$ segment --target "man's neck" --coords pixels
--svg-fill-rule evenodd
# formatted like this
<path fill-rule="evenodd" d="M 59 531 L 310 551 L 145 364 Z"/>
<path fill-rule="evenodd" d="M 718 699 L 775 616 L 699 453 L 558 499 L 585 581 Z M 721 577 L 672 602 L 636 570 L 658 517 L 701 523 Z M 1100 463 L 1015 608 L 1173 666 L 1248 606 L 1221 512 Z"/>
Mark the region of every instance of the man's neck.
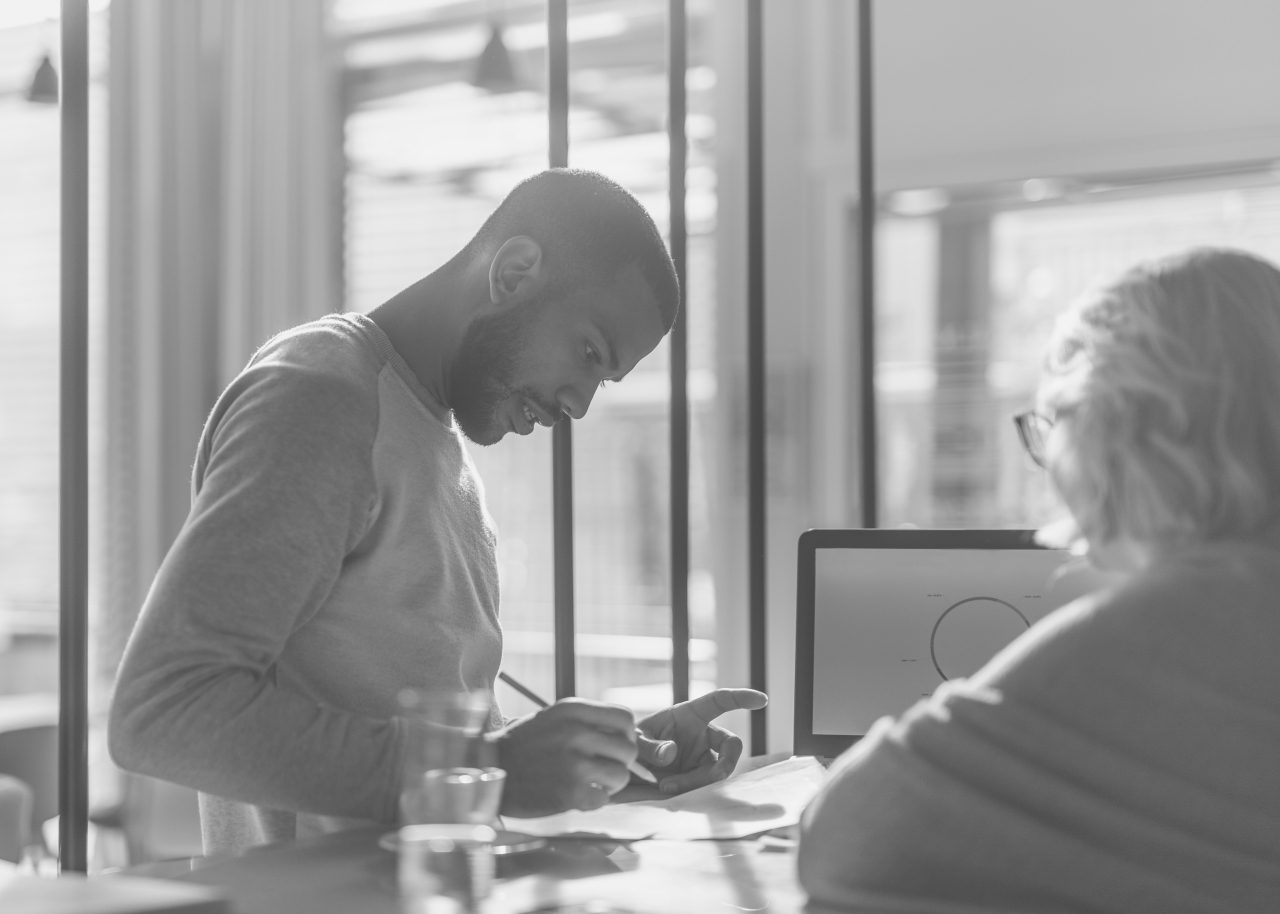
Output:
<path fill-rule="evenodd" d="M 465 299 L 460 285 L 448 279 L 438 271 L 404 289 L 370 312 L 368 316 L 377 324 L 426 390 L 442 404 L 449 406 L 450 393 L 448 386 L 450 369 L 465 328 L 460 305 Z"/>

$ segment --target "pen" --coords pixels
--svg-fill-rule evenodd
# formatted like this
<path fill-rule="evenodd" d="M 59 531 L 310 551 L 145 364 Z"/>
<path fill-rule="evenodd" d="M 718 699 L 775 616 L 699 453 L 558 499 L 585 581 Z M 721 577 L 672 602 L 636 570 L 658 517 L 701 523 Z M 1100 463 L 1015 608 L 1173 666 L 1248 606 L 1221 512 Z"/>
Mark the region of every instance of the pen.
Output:
<path fill-rule="evenodd" d="M 504 682 L 540 708 L 549 708 L 549 703 L 544 699 L 504 671 L 500 671 L 497 676 Z M 655 775 L 637 761 L 633 761 L 627 765 L 628 771 L 637 778 L 649 784 L 657 785 L 657 779 Z M 645 736 L 637 727 L 637 736 Z"/>

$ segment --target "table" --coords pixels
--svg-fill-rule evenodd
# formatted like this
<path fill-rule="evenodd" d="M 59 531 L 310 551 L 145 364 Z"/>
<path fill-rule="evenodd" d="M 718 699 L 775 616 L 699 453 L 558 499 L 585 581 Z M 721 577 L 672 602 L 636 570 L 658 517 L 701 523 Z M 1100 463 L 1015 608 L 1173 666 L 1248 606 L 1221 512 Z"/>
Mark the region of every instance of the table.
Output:
<path fill-rule="evenodd" d="M 646 840 L 624 845 L 600 839 L 554 839 L 544 849 L 499 859 L 492 909 L 497 914 L 538 911 L 572 911 L 576 914 L 669 914 L 741 911 L 800 914 L 806 901 L 796 882 L 794 842 L 765 839 L 679 842 Z M 236 914 L 400 914 L 395 871 L 396 855 L 379 847 L 378 839 L 388 829 L 377 826 L 251 849 L 235 857 L 152 864 L 131 868 L 131 874 L 157 876 L 217 887 L 226 893 Z M 777 759 L 768 757 L 743 763 L 751 768 Z M 629 798 L 642 796 L 629 788 Z"/>
<path fill-rule="evenodd" d="M 500 860 L 493 901 L 493 911 L 506 913 L 567 910 L 604 914 L 615 911 L 663 913 L 724 911 L 801 912 L 805 901 L 796 884 L 794 852 L 760 840 L 679 842 L 643 841 L 620 847 L 603 841 L 555 840 L 542 850 Z M 184 872 L 151 870 L 151 874 L 216 887 L 227 893 L 237 914 L 399 914 L 394 854 L 377 847 L 381 829 L 365 829 L 253 849 L 238 857 L 216 861 L 192 861 Z"/>

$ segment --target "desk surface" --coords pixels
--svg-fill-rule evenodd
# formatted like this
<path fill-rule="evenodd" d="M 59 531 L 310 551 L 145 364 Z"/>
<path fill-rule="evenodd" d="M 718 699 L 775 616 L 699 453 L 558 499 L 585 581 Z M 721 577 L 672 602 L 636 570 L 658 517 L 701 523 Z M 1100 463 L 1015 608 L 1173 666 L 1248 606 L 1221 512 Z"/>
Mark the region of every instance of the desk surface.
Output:
<path fill-rule="evenodd" d="M 568 911 L 596 914 L 673 914 L 716 911 L 802 912 L 805 900 L 796 883 L 794 850 L 781 843 L 760 840 L 671 842 L 649 840 L 620 844 L 604 840 L 558 839 L 544 849 L 498 859 L 498 878 L 492 902 L 494 912 Z M 396 856 L 377 845 L 386 828 L 369 828 L 252 849 L 237 857 L 145 865 L 129 871 L 218 887 L 228 895 L 237 914 L 401 914 L 396 884 Z M 765 758 L 741 765 L 746 769 L 777 759 Z"/>
<path fill-rule="evenodd" d="M 773 850 L 770 844 L 758 841 L 635 842 L 626 847 L 599 841 L 553 840 L 546 849 L 500 860 L 492 909 L 505 913 L 568 910 L 606 914 L 613 911 L 651 914 L 718 911 L 801 912 L 805 901 L 796 884 L 794 852 Z M 228 895 L 237 914 L 401 914 L 396 886 L 395 855 L 378 847 L 379 829 L 354 831 L 257 849 L 235 858 L 196 864 L 181 875 L 168 871 L 167 876 L 219 888 Z"/>

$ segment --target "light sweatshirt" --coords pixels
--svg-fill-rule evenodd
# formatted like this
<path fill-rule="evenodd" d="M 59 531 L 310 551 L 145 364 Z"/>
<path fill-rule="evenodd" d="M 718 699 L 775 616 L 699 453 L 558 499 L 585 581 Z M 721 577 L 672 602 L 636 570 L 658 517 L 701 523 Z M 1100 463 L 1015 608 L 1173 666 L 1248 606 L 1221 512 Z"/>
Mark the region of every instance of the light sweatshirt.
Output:
<path fill-rule="evenodd" d="M 445 406 L 424 387 L 374 322 L 361 314 L 331 315 L 283 333 L 266 343 L 217 401 L 200 438 L 193 475 L 191 512 L 153 582 L 119 670 L 109 726 L 111 752 L 122 767 L 198 789 L 206 853 L 219 853 L 367 821 L 395 820 L 404 742 L 403 726 L 394 717 L 397 693 L 405 687 L 492 688 L 501 656 L 494 530 L 477 473 Z"/>
<path fill-rule="evenodd" d="M 884 719 L 833 764 L 828 781 L 803 816 L 798 872 L 813 914 L 833 911 L 990 914 L 1258 914 L 1280 912 L 1280 552 L 1273 541 L 1201 547 L 1171 557 L 1120 588 L 1075 602 L 1037 624 L 969 680 L 949 683 L 896 719 Z"/>

